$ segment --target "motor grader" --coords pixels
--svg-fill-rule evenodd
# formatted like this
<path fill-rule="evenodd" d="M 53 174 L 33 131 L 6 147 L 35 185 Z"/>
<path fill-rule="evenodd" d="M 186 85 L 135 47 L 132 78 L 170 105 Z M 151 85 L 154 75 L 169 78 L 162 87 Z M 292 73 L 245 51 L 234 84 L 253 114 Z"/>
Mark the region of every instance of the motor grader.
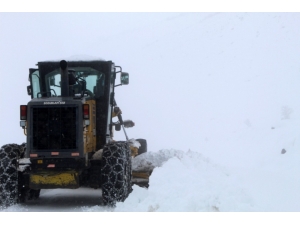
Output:
<path fill-rule="evenodd" d="M 132 120 L 122 120 L 122 112 L 115 102 L 115 87 L 129 84 L 129 74 L 122 71 L 121 67 L 116 65 L 111 61 L 96 60 L 86 61 L 62 61 L 48 61 L 38 62 L 37 68 L 29 69 L 29 78 L 30 84 L 26 89 L 31 98 L 27 105 L 20 105 L 20 125 L 24 131 L 27 141 L 21 145 L 11 144 L 2 146 L 0 152 L 0 205 L 6 206 L 39 197 L 41 189 L 65 188 L 74 189 L 84 186 L 102 189 L 102 202 L 106 205 L 113 205 L 119 201 L 125 201 L 132 189 L 132 157 L 147 151 L 147 143 L 145 139 L 129 139 L 124 129 L 134 126 Z M 126 141 L 114 141 L 114 131 L 124 130 Z M 116 78 L 120 74 L 120 84 L 115 84 Z M 118 118 L 115 123 L 113 117 Z M 133 173 L 138 177 L 139 173 Z"/>

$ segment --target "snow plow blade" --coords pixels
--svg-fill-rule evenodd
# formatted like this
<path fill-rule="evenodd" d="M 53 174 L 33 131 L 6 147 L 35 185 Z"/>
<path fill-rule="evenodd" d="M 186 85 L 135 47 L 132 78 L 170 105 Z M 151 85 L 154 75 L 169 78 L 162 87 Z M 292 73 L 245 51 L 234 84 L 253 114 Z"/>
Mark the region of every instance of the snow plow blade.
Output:
<path fill-rule="evenodd" d="M 132 184 L 135 184 L 141 187 L 147 187 L 148 189 L 149 185 L 149 178 L 152 172 L 153 171 L 132 171 Z"/>

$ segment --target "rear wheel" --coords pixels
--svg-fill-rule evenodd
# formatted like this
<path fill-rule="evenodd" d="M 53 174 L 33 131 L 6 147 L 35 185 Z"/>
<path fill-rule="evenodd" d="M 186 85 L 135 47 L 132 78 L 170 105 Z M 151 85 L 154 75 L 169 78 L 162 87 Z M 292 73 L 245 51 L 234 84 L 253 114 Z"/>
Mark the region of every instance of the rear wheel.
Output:
<path fill-rule="evenodd" d="M 20 202 L 24 202 L 27 200 L 35 199 L 39 198 L 40 190 L 29 189 L 26 184 L 26 177 L 24 176 L 22 171 L 18 171 L 18 160 L 24 157 L 24 153 L 26 148 L 26 144 L 24 143 L 20 145 L 16 144 L 8 144 L 1 147 L 0 152 L 0 205 L 4 207 L 8 207 L 9 206 Z"/>
<path fill-rule="evenodd" d="M 18 162 L 19 156 L 24 153 L 23 152 L 22 146 L 15 144 L 9 144 L 2 146 L 0 150 L 0 204 L 5 207 L 12 205 L 17 203 L 19 199 L 19 185 L 18 178 L 19 180 L 18 167 Z"/>
<path fill-rule="evenodd" d="M 131 151 L 127 142 L 113 142 L 115 143 L 110 143 L 104 146 L 102 160 L 101 165 L 102 195 L 103 203 L 106 205 L 115 205 L 116 202 L 124 201 L 128 196 L 131 191 L 131 178 L 132 174 L 131 167 Z"/>

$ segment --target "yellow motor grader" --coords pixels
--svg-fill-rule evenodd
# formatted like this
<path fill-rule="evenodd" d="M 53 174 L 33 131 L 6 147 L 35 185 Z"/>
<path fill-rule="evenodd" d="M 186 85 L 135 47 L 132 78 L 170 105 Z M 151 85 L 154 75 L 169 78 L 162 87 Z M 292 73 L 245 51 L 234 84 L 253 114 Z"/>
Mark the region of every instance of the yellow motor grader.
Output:
<path fill-rule="evenodd" d="M 147 151 L 147 143 L 145 139 L 128 139 L 125 129 L 135 125 L 131 120 L 122 120 L 122 113 L 115 100 L 115 87 L 129 84 L 129 74 L 122 71 L 121 67 L 117 66 L 111 61 L 94 60 L 88 61 L 48 61 L 38 62 L 37 67 L 29 69 L 29 78 L 30 84 L 27 88 L 27 92 L 31 96 L 31 100 L 25 105 L 20 105 L 20 125 L 27 137 L 26 144 L 19 145 L 15 144 L 8 144 L 1 147 L 0 152 L 0 204 L 5 206 L 38 198 L 42 189 L 65 188 L 75 189 L 84 186 L 102 189 L 102 200 L 104 205 L 113 205 L 119 201 L 124 201 L 131 192 L 133 183 L 138 183 L 141 179 L 147 187 L 148 173 L 132 171 L 132 158 Z M 114 130 L 118 131 L 123 129 L 126 137 L 126 141 L 117 141 L 113 139 Z M 120 84 L 115 84 L 116 76 L 120 74 Z M 119 118 L 117 122 L 113 122 L 113 117 Z"/>

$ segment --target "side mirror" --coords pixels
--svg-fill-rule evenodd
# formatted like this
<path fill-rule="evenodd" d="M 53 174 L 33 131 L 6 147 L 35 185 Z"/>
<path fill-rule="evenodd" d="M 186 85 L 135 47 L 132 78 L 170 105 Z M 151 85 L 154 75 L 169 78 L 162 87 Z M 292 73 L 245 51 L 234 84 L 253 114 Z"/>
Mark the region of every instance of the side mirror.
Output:
<path fill-rule="evenodd" d="M 135 124 L 133 121 L 129 120 L 124 120 L 123 123 L 125 128 L 130 128 L 134 126 Z"/>
<path fill-rule="evenodd" d="M 27 85 L 27 91 L 28 95 L 31 95 L 32 93 L 32 89 L 30 84 L 28 87 Z"/>
<path fill-rule="evenodd" d="M 120 79 L 121 77 L 121 84 L 124 85 L 128 85 L 129 83 L 129 74 L 125 72 L 122 72 L 121 75 Z"/>

